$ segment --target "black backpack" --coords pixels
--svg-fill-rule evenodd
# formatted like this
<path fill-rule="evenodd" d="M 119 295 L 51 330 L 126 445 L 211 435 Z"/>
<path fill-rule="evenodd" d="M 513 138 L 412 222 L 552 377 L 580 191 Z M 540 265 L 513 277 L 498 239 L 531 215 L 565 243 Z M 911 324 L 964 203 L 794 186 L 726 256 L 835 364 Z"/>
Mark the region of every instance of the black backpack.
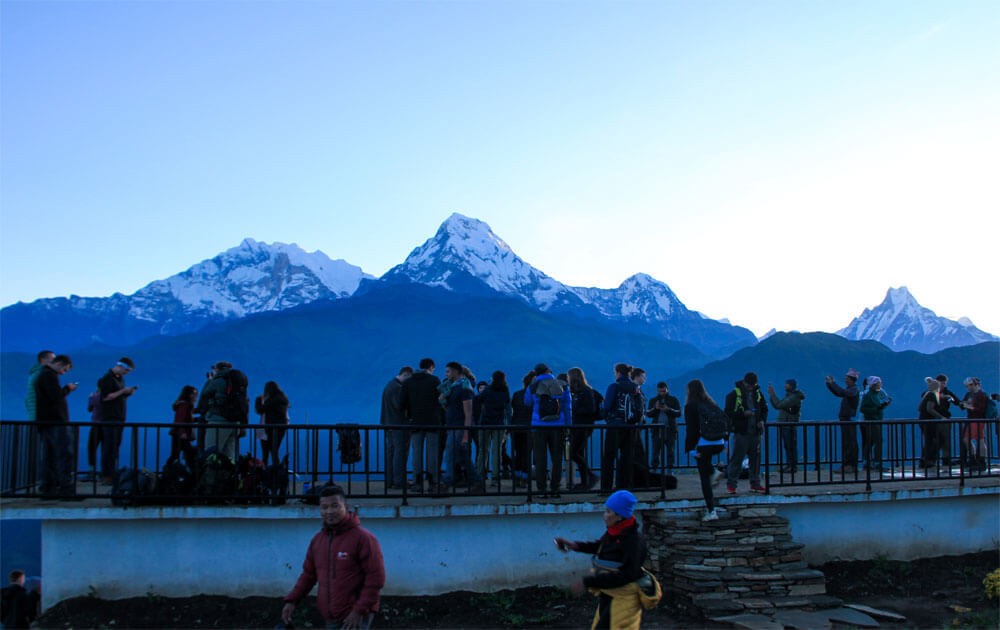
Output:
<path fill-rule="evenodd" d="M 699 421 L 699 431 L 702 438 L 708 441 L 716 441 L 728 437 L 729 420 L 724 411 L 716 405 L 705 402 L 698 403 Z"/>
<path fill-rule="evenodd" d="M 629 392 L 624 390 L 619 387 L 616 390 L 614 403 L 610 410 L 609 419 L 619 420 L 624 423 L 630 423 L 634 422 L 635 411 L 634 410 L 634 392 Z"/>
<path fill-rule="evenodd" d="M 362 457 L 362 447 L 360 431 L 356 428 L 341 428 L 336 430 L 338 438 L 338 450 L 340 454 L 341 463 L 348 465 L 361 461 Z"/>
<path fill-rule="evenodd" d="M 206 451 L 200 465 L 200 469 L 196 484 L 197 494 L 203 497 L 227 497 L 232 495 L 237 491 L 238 481 L 235 464 L 224 454 L 219 453 L 214 447 Z"/>
<path fill-rule="evenodd" d="M 237 369 L 232 369 L 224 374 L 223 378 L 226 384 L 226 397 L 221 407 L 223 416 L 228 422 L 247 424 L 249 418 L 248 378 L 243 372 Z"/>
<path fill-rule="evenodd" d="M 111 497 L 112 505 L 123 506 L 137 505 L 144 502 L 148 502 L 156 490 L 156 476 L 147 469 L 120 468 L 117 472 L 113 482 Z"/>
<path fill-rule="evenodd" d="M 157 488 L 157 494 L 173 498 L 176 497 L 193 494 L 195 482 L 194 475 L 187 465 L 179 461 L 174 461 L 163 466 Z"/>
<path fill-rule="evenodd" d="M 555 416 L 559 416 L 561 411 L 561 402 L 559 398 L 554 397 L 548 393 L 537 395 L 538 381 L 532 387 L 532 393 L 536 394 L 538 414 L 539 418 Z M 560 384 L 560 390 L 563 390 Z"/>

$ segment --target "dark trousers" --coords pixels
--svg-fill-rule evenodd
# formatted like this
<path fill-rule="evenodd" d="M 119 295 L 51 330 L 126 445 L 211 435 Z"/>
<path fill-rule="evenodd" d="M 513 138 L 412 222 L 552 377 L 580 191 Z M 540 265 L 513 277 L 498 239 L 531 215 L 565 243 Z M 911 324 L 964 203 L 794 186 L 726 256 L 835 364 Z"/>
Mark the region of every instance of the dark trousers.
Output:
<path fill-rule="evenodd" d="M 579 473 L 582 485 L 589 486 L 594 480 L 595 476 L 589 466 L 586 455 L 586 451 L 589 440 L 592 434 L 593 429 L 581 429 L 573 428 L 570 433 L 571 440 L 570 445 L 570 458 Z"/>
<path fill-rule="evenodd" d="M 553 492 L 559 491 L 561 481 L 563 452 L 563 434 L 562 430 L 541 428 L 533 431 L 534 460 L 536 487 L 539 492 L 546 492 L 547 464 L 549 458 L 552 462 L 552 474 L 549 486 Z"/>
<path fill-rule="evenodd" d="M 841 423 L 842 459 L 842 466 L 856 467 L 858 460 L 858 450 L 857 432 L 853 419 L 840 417 L 839 420 Z"/>
<path fill-rule="evenodd" d="M 633 447 L 634 431 L 632 425 L 610 425 L 606 431 L 601 464 L 601 491 L 611 491 L 613 480 L 618 488 L 623 490 L 633 486 Z"/>
<path fill-rule="evenodd" d="M 287 429 L 283 426 L 265 426 L 264 431 L 265 439 L 261 441 L 262 454 L 261 458 L 264 465 L 267 466 L 270 457 L 272 463 L 276 465 L 280 462 L 280 448 Z"/>
<path fill-rule="evenodd" d="M 712 484 L 712 477 L 716 470 L 713 465 L 712 458 L 725 449 L 724 445 L 697 446 L 697 451 L 699 455 L 697 459 L 697 467 L 700 479 L 703 496 L 706 504 L 706 508 L 710 511 L 714 508 L 714 500 Z"/>
<path fill-rule="evenodd" d="M 99 427 L 91 426 L 88 432 L 89 434 L 87 448 L 88 464 L 91 469 L 96 469 L 98 462 L 97 452 L 102 440 L 102 429 Z"/>
<path fill-rule="evenodd" d="M 880 423 L 870 422 L 862 422 L 860 427 L 862 438 L 862 453 L 863 459 L 869 468 L 880 467 L 883 461 L 882 454 L 882 427 Z"/>
<path fill-rule="evenodd" d="M 108 421 L 115 423 L 105 425 L 101 427 L 101 473 L 103 477 L 109 478 L 113 478 L 118 466 L 119 450 L 122 437 L 124 420 L 119 421 Z"/>
<path fill-rule="evenodd" d="M 677 431 L 676 427 L 659 424 L 653 424 L 651 430 L 652 443 L 651 468 L 660 468 L 661 462 L 665 460 L 665 465 L 667 472 L 671 471 L 675 464 L 675 449 L 677 437 Z"/>
<path fill-rule="evenodd" d="M 780 429 L 780 437 L 785 457 L 785 464 L 793 468 L 797 467 L 798 458 L 797 443 L 797 427 L 793 426 L 782 426 Z"/>
<path fill-rule="evenodd" d="M 385 432 L 385 483 L 387 487 L 395 487 L 402 488 L 407 483 L 407 463 L 409 452 L 410 435 L 408 431 L 400 429 L 390 429 Z"/>
<path fill-rule="evenodd" d="M 197 450 L 190 440 L 180 438 L 176 436 L 171 436 L 171 453 L 166 463 L 168 464 L 178 460 L 183 453 L 184 462 L 191 471 L 195 471 L 197 464 Z"/>
<path fill-rule="evenodd" d="M 921 464 L 925 467 L 931 467 L 937 465 L 939 452 L 941 456 L 941 463 L 949 467 L 951 463 L 951 449 L 950 430 L 951 424 L 947 422 L 934 422 L 921 425 L 921 432 L 923 436 L 923 451 L 921 457 Z"/>
<path fill-rule="evenodd" d="M 513 455 L 513 466 L 515 471 L 522 473 L 526 476 L 530 476 L 531 471 L 532 447 L 531 449 L 530 430 L 526 427 L 511 430 L 511 440 Z"/>
<path fill-rule="evenodd" d="M 74 441 L 71 427 L 67 425 L 52 425 L 38 429 L 41 446 L 41 466 L 40 493 L 45 494 L 58 494 L 64 496 L 75 494 L 75 488 L 72 477 L 75 454 Z"/>

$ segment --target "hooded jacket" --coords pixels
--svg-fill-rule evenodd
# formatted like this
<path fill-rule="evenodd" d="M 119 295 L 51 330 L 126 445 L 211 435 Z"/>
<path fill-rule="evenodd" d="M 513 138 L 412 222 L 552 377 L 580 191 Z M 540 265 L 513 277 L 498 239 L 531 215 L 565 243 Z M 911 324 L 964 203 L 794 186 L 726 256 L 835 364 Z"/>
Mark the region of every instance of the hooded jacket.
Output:
<path fill-rule="evenodd" d="M 860 405 L 860 410 L 865 420 L 870 421 L 881 421 L 884 417 L 884 410 L 890 403 L 889 396 L 881 389 L 870 389 L 863 395 Z"/>
<path fill-rule="evenodd" d="M 770 394 L 770 400 L 771 404 L 778 412 L 778 422 L 798 422 L 801 417 L 801 407 L 806 395 L 801 390 L 796 389 L 791 392 L 787 392 L 783 398 L 779 399 L 776 394 Z"/>
<path fill-rule="evenodd" d="M 44 366 L 34 384 L 36 395 L 36 420 L 40 422 L 69 422 L 69 412 L 66 397 L 70 392 L 68 386 L 61 386 L 59 382 L 59 373 L 49 366 Z"/>
<path fill-rule="evenodd" d="M 376 537 L 360 526 L 360 521 L 356 513 L 349 513 L 342 521 L 331 528 L 325 527 L 311 539 L 303 565 L 303 570 L 292 590 L 285 597 L 283 601 L 297 603 L 307 595 L 318 581 L 317 607 L 324 620 L 343 620 L 352 610 L 364 615 L 379 611 L 380 591 L 385 585 L 385 575 L 382 551 Z"/>

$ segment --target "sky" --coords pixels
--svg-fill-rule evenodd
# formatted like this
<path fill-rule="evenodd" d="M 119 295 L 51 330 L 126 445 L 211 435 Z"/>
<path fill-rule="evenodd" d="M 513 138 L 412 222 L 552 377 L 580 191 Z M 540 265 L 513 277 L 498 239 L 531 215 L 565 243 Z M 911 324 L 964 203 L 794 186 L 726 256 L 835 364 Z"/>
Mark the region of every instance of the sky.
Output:
<path fill-rule="evenodd" d="M 969 317 L 981 328 L 1000 335 L 996 292 L 1000 197 L 997 153 L 1000 142 L 1000 2 L 985 1 L 489 2 L 155 2 L 57 2 L 5 0 L 0 5 L 0 306 L 46 297 L 129 293 L 239 244 L 244 237 L 297 244 L 351 262 L 377 277 L 405 258 L 454 211 L 484 220 L 526 261 L 567 285 L 609 287 L 640 271 L 667 283 L 688 307 L 754 330 L 835 331 L 883 299 L 889 287 L 907 286 L 921 304 L 948 318 Z"/>

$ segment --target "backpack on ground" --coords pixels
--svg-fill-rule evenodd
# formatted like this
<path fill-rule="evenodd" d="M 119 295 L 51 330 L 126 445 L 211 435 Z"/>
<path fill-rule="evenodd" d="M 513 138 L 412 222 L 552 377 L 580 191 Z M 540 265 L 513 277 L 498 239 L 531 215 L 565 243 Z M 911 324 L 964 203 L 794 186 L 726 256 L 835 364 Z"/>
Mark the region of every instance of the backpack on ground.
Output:
<path fill-rule="evenodd" d="M 147 469 L 120 468 L 117 472 L 113 481 L 111 496 L 112 504 L 118 506 L 127 506 L 136 505 L 149 500 L 156 490 L 156 477 Z"/>
<path fill-rule="evenodd" d="M 729 421 L 728 417 L 723 410 L 716 405 L 705 402 L 698 403 L 699 421 L 699 432 L 702 438 L 708 441 L 715 441 L 727 438 L 729 430 Z"/>
<path fill-rule="evenodd" d="M 231 369 L 222 376 L 226 384 L 226 397 L 221 407 L 223 417 L 229 422 L 247 424 L 249 419 L 248 377 L 241 370 Z"/>
<path fill-rule="evenodd" d="M 206 451 L 201 463 L 196 487 L 198 495 L 204 497 L 224 497 L 232 495 L 236 492 L 238 483 L 235 464 L 225 455 L 212 448 Z"/>
<path fill-rule="evenodd" d="M 179 498 L 193 494 L 195 487 L 195 481 L 194 474 L 188 466 L 180 461 L 176 460 L 165 465 L 162 469 L 157 487 L 157 494 L 174 499 Z"/>

